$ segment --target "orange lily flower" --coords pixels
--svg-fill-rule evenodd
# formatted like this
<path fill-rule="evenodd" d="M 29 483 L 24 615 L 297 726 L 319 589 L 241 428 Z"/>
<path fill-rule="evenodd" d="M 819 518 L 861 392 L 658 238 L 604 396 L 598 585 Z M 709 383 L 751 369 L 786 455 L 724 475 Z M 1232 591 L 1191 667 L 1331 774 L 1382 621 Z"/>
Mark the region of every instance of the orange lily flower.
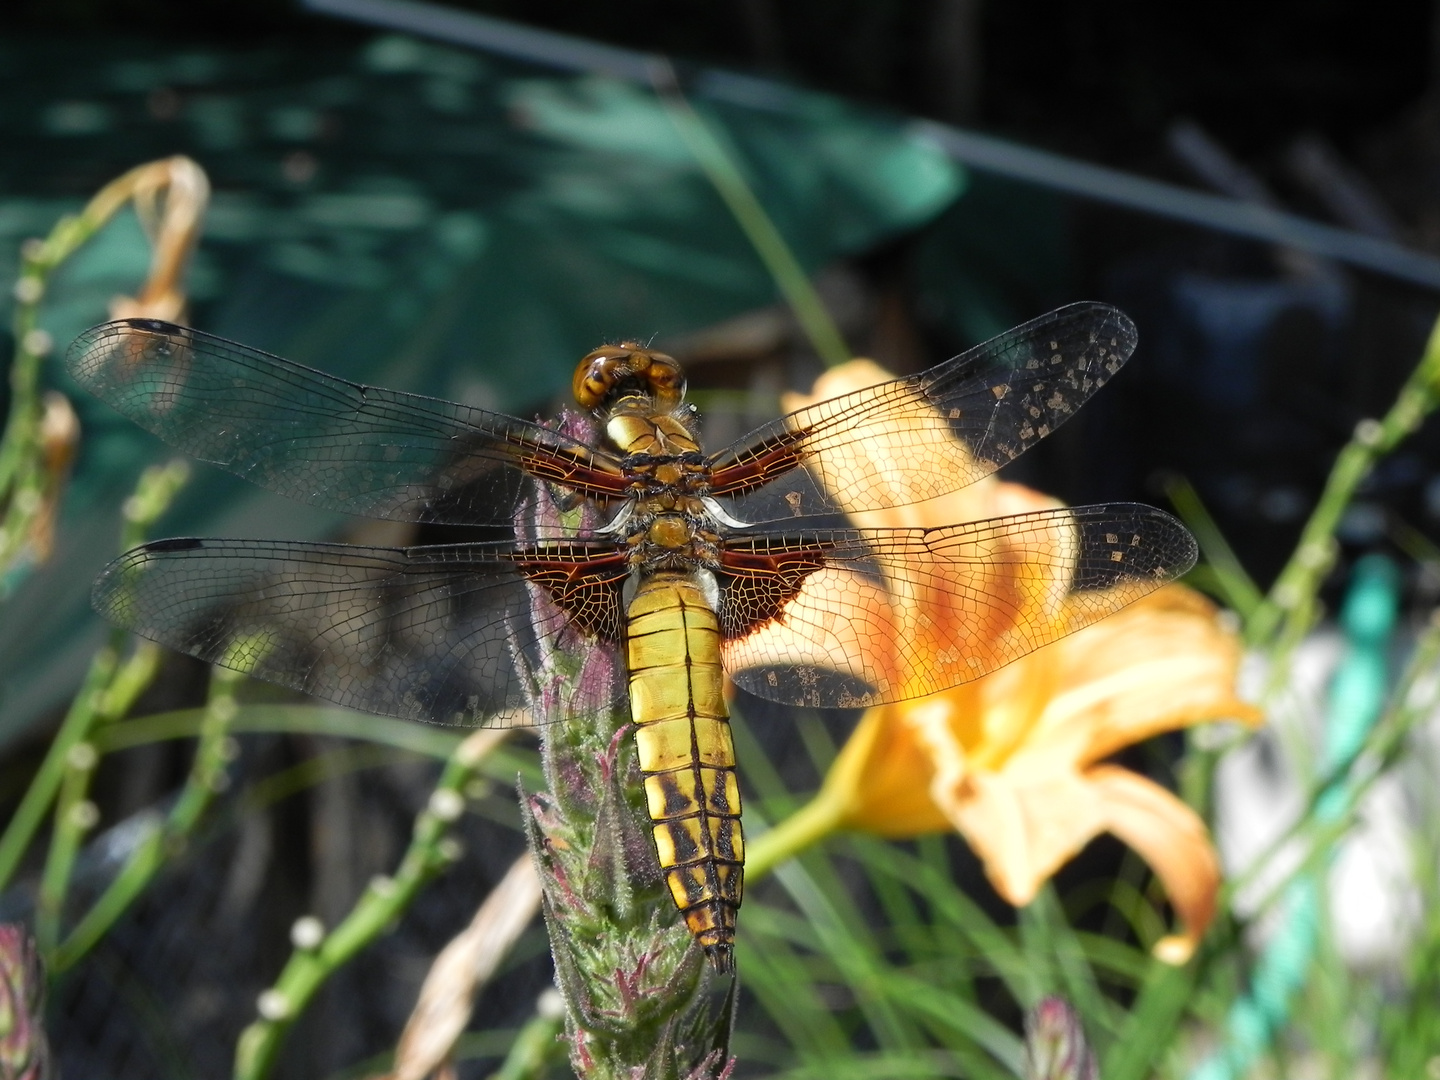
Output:
<path fill-rule="evenodd" d="M 1183 929 L 1157 944 L 1156 956 L 1180 964 L 1191 956 L 1214 913 L 1221 868 L 1204 822 L 1162 786 L 1103 760 L 1123 747 L 1160 733 L 1223 717 L 1258 724 L 1260 712 L 1234 695 L 1241 645 L 1207 600 L 1188 588 L 1172 584 L 1137 600 L 1119 612 L 980 678 L 931 696 L 869 708 L 811 804 L 751 845 L 751 869 L 762 872 L 774 861 L 835 829 L 856 828 L 895 838 L 955 828 L 978 854 L 997 893 L 1016 906 L 1028 904 L 1048 877 L 1099 833 L 1110 832 L 1139 853 L 1159 876 Z M 1039 510 L 1061 505 L 1036 491 L 992 476 L 938 499 L 853 516 L 859 525 L 872 527 L 935 526 Z M 891 599 L 917 608 L 899 624 L 924 627 L 925 648 L 968 638 L 976 622 L 959 590 Z M 1013 560 L 1021 623 L 1067 618 L 1066 600 L 1020 560 Z M 794 396 L 787 409 L 856 390 L 893 377 L 870 361 L 856 360 L 821 377 L 812 398 Z M 877 470 L 898 502 L 907 502 L 904 462 Z M 907 684 L 897 656 L 868 658 L 886 669 L 892 687 Z M 845 491 L 832 492 L 844 506 Z"/>

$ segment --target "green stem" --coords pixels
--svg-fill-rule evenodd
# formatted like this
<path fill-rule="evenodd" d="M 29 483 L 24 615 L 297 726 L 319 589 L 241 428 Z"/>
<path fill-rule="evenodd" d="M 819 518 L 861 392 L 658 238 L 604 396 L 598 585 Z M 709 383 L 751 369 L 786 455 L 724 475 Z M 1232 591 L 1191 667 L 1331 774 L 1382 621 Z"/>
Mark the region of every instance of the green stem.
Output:
<path fill-rule="evenodd" d="M 82 959 L 141 894 L 170 855 L 191 835 L 225 779 L 225 766 L 230 757 L 229 726 L 236 713 L 235 689 L 244 676 L 216 667 L 212 671 L 211 688 L 193 766 L 180 795 L 164 823 L 152 828 L 127 860 L 118 875 L 54 953 L 51 961 L 53 972 L 61 973 Z"/>
<path fill-rule="evenodd" d="M 128 634 L 113 632 L 108 645 L 96 654 L 53 742 L 0 841 L 0 891 L 8 884 L 59 790 L 71 751 L 105 722 L 122 717 L 156 674 L 160 654 L 157 646 L 142 642 L 122 666 L 118 660 L 120 649 Z M 140 542 L 149 526 L 170 503 L 188 471 L 174 465 L 145 470 L 128 505 L 121 540 L 122 551 Z M 69 874 L 61 876 L 62 864 L 54 861 L 52 886 L 60 886 Z M 70 805 L 61 808 L 61 820 Z"/>
<path fill-rule="evenodd" d="M 35 915 L 35 938 L 43 956 L 52 957 L 58 941 L 69 882 L 81 843 L 96 823 L 98 814 L 94 805 L 87 798 L 89 782 L 99 758 L 90 744 L 82 741 L 73 744 L 65 758 L 53 836 L 40 886 Z"/>
<path fill-rule="evenodd" d="M 0 498 L 11 498 L 18 478 L 37 451 L 36 428 L 40 413 L 38 391 L 40 367 L 52 344 L 39 326 L 38 311 L 53 271 L 99 231 L 130 198 L 137 177 L 148 167 L 143 165 L 106 185 L 79 214 L 62 216 L 45 239 L 27 242 L 22 251 L 21 271 L 15 286 L 16 305 L 11 324 L 16 350 L 10 373 L 11 401 L 5 432 L 0 441 Z"/>
<path fill-rule="evenodd" d="M 801 264 L 747 182 L 737 163 L 739 156 L 726 147 L 721 134 L 692 107 L 679 88 L 672 71 L 667 67 L 657 71 L 652 83 L 677 130 L 769 272 L 817 354 L 829 367 L 848 361 L 853 355 Z"/>
<path fill-rule="evenodd" d="M 1414 433 L 1440 400 L 1440 322 L 1436 324 L 1421 359 L 1402 388 L 1393 406 L 1380 421 L 1360 421 L 1350 442 L 1340 452 L 1316 508 L 1304 528 L 1297 548 L 1266 596 L 1247 621 L 1245 636 L 1249 646 L 1271 650 L 1281 662 L 1308 631 L 1320 613 L 1316 595 L 1336 556 L 1334 532 L 1361 482 L 1367 477 L 1377 460 L 1392 451 L 1402 440 Z M 1275 665 L 1283 678 L 1284 662 Z"/>
<path fill-rule="evenodd" d="M 409 721 L 352 712 L 335 707 L 298 705 L 248 705 L 242 705 L 230 727 L 233 733 L 335 735 L 390 747 L 444 760 L 453 752 L 465 736 L 448 730 L 420 725 Z M 141 717 L 96 731 L 92 741 L 103 754 L 158 742 L 199 736 L 206 710 L 191 708 Z"/>
<path fill-rule="evenodd" d="M 14 289 L 16 301 L 12 322 L 15 351 L 10 373 L 11 400 L 4 435 L 0 442 L 0 495 L 13 503 L 20 476 L 31 471 L 38 457 L 37 429 L 40 415 L 38 388 L 40 365 L 51 344 L 38 325 L 39 304 L 44 295 L 49 275 L 57 263 L 52 253 L 57 236 L 67 229 L 67 219 L 61 219 L 46 241 L 28 243 L 24 248 L 20 272 Z M 15 530 L 8 513 L 4 549 L 8 553 L 16 542 Z"/>
<path fill-rule="evenodd" d="M 794 857 L 842 827 L 845 807 L 842 799 L 822 787 L 811 801 L 747 844 L 745 872 L 747 881 L 754 881 L 767 874 L 783 861 Z"/>
<path fill-rule="evenodd" d="M 1154 1075 L 1163 1048 L 1171 1045 L 1175 1032 L 1184 1021 L 1189 1007 L 1193 1002 L 1205 959 L 1203 954 L 1198 962 L 1179 967 L 1153 959 L 1135 1001 L 1125 1019 L 1119 1035 L 1111 1044 L 1098 1073 L 1107 1080 L 1135 1080 Z"/>
<path fill-rule="evenodd" d="M 5 888 L 49 809 L 66 771 L 66 760 L 72 748 L 83 740 L 94 721 L 99 701 L 114 674 L 117 664 L 117 647 L 112 644 L 95 654 L 80 690 L 74 699 L 55 738 L 11 821 L 0 838 L 0 892 Z"/>
<path fill-rule="evenodd" d="M 1216 583 L 1222 591 L 1222 600 L 1245 620 L 1262 604 L 1264 596 L 1245 569 L 1189 480 L 1173 474 L 1165 480 L 1164 491 L 1179 515 L 1196 538 L 1205 559 L 1213 570 Z"/>
<path fill-rule="evenodd" d="M 47 447 L 42 444 L 41 427 L 44 411 L 40 396 L 42 363 L 54 344 L 40 325 L 39 312 L 53 272 L 101 229 L 140 192 L 152 188 L 157 166 L 173 169 L 175 162 L 140 165 L 103 187 L 77 215 L 61 216 L 45 239 L 28 241 L 22 248 L 20 271 L 14 288 L 15 306 L 11 324 L 15 350 L 10 370 L 10 404 L 4 432 L 0 439 L 0 505 L 4 506 L 0 538 L 0 571 L 10 571 L 26 553 L 38 517 L 52 511 L 64 480 L 64 467 L 47 460 Z M 197 173 L 199 168 L 187 163 Z"/>
<path fill-rule="evenodd" d="M 271 989 L 260 997 L 261 1016 L 244 1030 L 237 1045 L 234 1072 L 235 1080 L 257 1080 L 269 1074 L 285 1036 L 327 979 L 388 927 L 412 902 L 423 886 L 458 856 L 448 830 L 464 807 L 464 789 L 490 750 L 505 736 L 504 730 L 485 730 L 468 737 L 449 758 L 425 810 L 417 816 L 410 844 L 394 876 L 373 881 L 345 919 L 313 948 L 298 946 Z"/>
<path fill-rule="evenodd" d="M 37 941 L 53 970 L 58 970 L 55 956 L 70 880 L 79 847 L 99 818 L 95 806 L 88 800 L 89 788 L 101 757 L 87 737 L 95 727 L 111 722 L 125 713 L 153 678 L 158 667 L 159 649 L 148 642 L 137 648 L 121 667 L 109 671 L 103 684 L 90 696 L 76 734 L 59 761 L 59 796 L 56 802 L 54 834 L 47 859 L 37 906 Z"/>

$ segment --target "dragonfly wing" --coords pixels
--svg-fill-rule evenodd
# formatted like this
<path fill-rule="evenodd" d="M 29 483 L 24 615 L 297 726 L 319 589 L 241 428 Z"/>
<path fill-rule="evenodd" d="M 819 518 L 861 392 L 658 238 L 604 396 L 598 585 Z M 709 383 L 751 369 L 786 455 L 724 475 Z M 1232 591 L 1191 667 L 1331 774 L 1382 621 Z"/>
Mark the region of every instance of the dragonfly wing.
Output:
<path fill-rule="evenodd" d="M 445 724 L 504 726 L 548 720 L 537 712 L 563 631 L 576 632 L 577 618 L 561 608 L 566 594 L 546 583 L 562 565 L 572 602 L 588 604 L 594 624 L 579 631 L 589 647 L 618 635 L 623 564 L 617 568 L 614 555 L 563 540 L 519 552 L 509 545 L 467 544 L 396 549 L 337 544 L 179 538 L 138 547 L 109 565 L 94 585 L 96 610 L 113 622 L 184 653 L 362 711 Z"/>
<path fill-rule="evenodd" d="M 613 457 L 541 425 L 447 401 L 353 383 L 224 339 L 156 320 L 125 319 L 90 328 L 71 345 L 66 364 L 76 382 L 169 444 L 270 490 L 307 503 L 358 515 L 410 521 L 456 524 L 509 524 L 520 499 L 537 479 L 554 481 L 603 501 L 622 488 Z"/>
<path fill-rule="evenodd" d="M 737 685 L 763 698 L 810 707 L 863 707 L 935 693 L 986 674 L 1109 615 L 1189 570 L 1198 555 L 1193 538 L 1177 519 L 1140 504 L 1111 504 L 1051 510 L 931 529 L 778 531 L 729 542 L 720 574 L 725 663 Z"/>
<path fill-rule="evenodd" d="M 1133 323 L 1119 310 L 1099 303 L 1077 303 L 1032 320 L 927 371 L 823 401 L 777 419 L 712 457 L 711 464 L 716 494 L 727 497 L 726 510 L 740 520 L 756 522 L 832 513 L 838 508 L 832 493 L 845 492 L 845 511 L 853 513 L 924 501 L 963 488 L 1011 461 L 1063 423 L 1127 361 L 1137 341 Z"/>

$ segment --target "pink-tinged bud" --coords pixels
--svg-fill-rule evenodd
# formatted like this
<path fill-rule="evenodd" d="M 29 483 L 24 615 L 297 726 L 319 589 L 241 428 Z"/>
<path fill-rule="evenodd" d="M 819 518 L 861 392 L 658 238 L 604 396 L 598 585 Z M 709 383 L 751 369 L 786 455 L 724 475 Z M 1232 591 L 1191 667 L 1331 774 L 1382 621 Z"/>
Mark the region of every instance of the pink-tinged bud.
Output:
<path fill-rule="evenodd" d="M 1026 1040 L 1024 1080 L 1099 1080 L 1098 1068 L 1085 1036 L 1078 1013 L 1061 997 L 1046 997 L 1026 1013 L 1025 1025 Z"/>
<path fill-rule="evenodd" d="M 44 969 L 33 940 L 25 928 L 18 924 L 0 923 L 0 1080 L 45 1080 L 50 1074 L 50 1051 L 43 1025 L 45 985 Z"/>

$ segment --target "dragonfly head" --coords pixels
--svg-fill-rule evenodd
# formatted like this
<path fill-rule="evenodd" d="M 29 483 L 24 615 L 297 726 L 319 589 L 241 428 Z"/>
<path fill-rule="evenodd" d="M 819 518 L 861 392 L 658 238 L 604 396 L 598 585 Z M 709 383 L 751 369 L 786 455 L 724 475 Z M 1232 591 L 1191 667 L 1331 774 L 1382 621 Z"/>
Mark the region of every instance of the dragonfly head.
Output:
<path fill-rule="evenodd" d="M 685 393 L 685 380 L 680 364 L 668 355 L 646 349 L 635 342 L 624 342 L 618 345 L 603 346 L 587 354 L 577 367 L 573 382 L 574 397 L 580 406 L 598 413 L 610 410 L 623 398 L 641 397 L 659 410 L 668 411 L 679 405 Z"/>

